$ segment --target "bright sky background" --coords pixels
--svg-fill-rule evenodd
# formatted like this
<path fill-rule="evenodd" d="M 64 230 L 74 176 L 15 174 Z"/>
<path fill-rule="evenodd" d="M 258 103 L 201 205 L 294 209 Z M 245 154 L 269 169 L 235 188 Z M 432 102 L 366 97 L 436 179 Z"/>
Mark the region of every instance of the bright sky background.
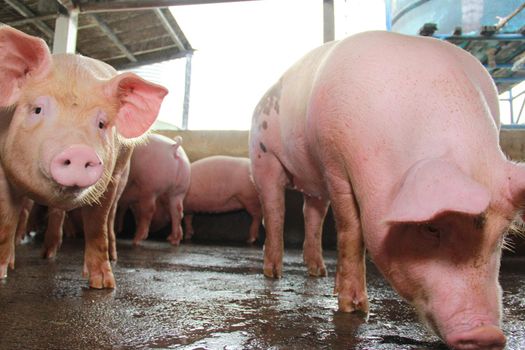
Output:
<path fill-rule="evenodd" d="M 284 71 L 307 52 L 323 43 L 323 0 L 260 0 L 254 1 L 201 5 L 175 6 L 170 9 L 191 44 L 196 51 L 192 59 L 192 74 L 189 119 L 189 129 L 249 129 L 253 109 L 266 90 L 277 80 Z M 385 29 L 385 13 L 383 0 L 336 0 L 336 39 L 360 31 L 374 29 Z M 181 126 L 185 59 L 179 59 L 168 63 L 157 65 L 152 69 L 157 70 L 170 91 L 161 111 L 160 119 Z"/>
<path fill-rule="evenodd" d="M 192 59 L 192 72 L 189 117 L 189 129 L 200 129 L 249 130 L 253 109 L 263 94 L 281 75 L 292 64 L 310 50 L 322 44 L 323 36 L 323 0 L 258 0 L 204 5 L 173 6 L 171 11 L 191 44 L 196 51 Z M 336 40 L 364 30 L 385 29 L 385 8 L 383 0 L 335 0 Z M 139 73 L 149 79 L 165 85 L 170 91 L 162 106 L 159 119 L 181 127 L 186 59 L 178 59 L 142 68 Z M 510 123 L 510 103 L 500 102 L 502 123 Z M 524 94 L 514 102 L 514 114 L 518 113 L 525 98 Z M 525 83 L 515 89 L 516 93 L 525 90 Z"/>

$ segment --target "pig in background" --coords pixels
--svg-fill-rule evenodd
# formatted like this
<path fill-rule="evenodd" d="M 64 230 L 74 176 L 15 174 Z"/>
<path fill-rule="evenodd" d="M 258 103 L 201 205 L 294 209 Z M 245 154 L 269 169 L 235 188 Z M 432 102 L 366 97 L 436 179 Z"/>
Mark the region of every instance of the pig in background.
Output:
<path fill-rule="evenodd" d="M 118 233 L 122 230 L 125 211 L 130 208 L 135 219 L 136 227 L 133 243 L 137 244 L 148 237 L 148 232 L 158 230 L 171 223 L 171 232 L 167 238 L 171 244 L 178 245 L 183 237 L 181 222 L 183 215 L 183 200 L 190 185 L 190 163 L 182 147 L 182 137 L 177 137 L 173 140 L 165 136 L 154 134 L 149 134 L 145 143 L 135 147 L 131 158 L 128 182 L 123 192 L 119 202 L 117 225 Z"/>
<path fill-rule="evenodd" d="M 412 37 L 386 32 L 367 32 L 313 50 L 288 70 L 260 101 L 253 115 L 249 149 L 254 180 L 261 197 L 267 236 L 264 251 L 264 274 L 276 278 L 282 275 L 284 188 L 295 188 L 305 193 L 306 231 L 318 234 L 329 201 L 333 210 L 338 237 L 338 258 L 335 287 L 341 311 L 369 311 L 365 280 L 365 247 L 375 264 L 397 292 L 416 308 L 423 321 L 451 347 L 457 349 L 503 349 L 507 340 L 501 330 L 501 290 L 498 280 L 501 252 L 506 231 L 525 205 L 525 167 L 508 160 L 500 149 L 498 98 L 493 81 L 477 59 L 456 46 L 432 38 Z M 314 252 L 322 262 L 320 251 Z"/>
<path fill-rule="evenodd" d="M 118 74 L 112 67 L 102 62 L 78 55 L 67 54 L 51 55 L 45 42 L 7 26 L 1 26 L 0 34 L 0 204 L 0 277 L 6 278 L 8 266 L 14 268 L 15 254 L 15 232 L 24 199 L 28 197 L 38 203 L 65 210 L 81 207 L 84 224 L 85 244 L 84 274 L 89 277 L 89 286 L 96 288 L 114 288 L 115 282 L 109 261 L 107 220 L 115 199 L 119 182 L 130 158 L 134 143 L 145 133 L 156 119 L 162 101 L 167 92 L 165 88 L 146 81 L 131 73 Z"/>
<path fill-rule="evenodd" d="M 246 210 L 251 216 L 251 222 L 246 242 L 252 244 L 257 239 L 262 219 L 262 210 L 258 195 L 251 178 L 250 171 L 250 162 L 249 158 L 222 156 L 210 156 L 191 163 L 191 179 L 189 189 L 184 200 L 184 208 L 185 240 L 190 240 L 194 233 L 192 224 L 193 214 L 198 213 L 222 213 L 241 210 Z"/>

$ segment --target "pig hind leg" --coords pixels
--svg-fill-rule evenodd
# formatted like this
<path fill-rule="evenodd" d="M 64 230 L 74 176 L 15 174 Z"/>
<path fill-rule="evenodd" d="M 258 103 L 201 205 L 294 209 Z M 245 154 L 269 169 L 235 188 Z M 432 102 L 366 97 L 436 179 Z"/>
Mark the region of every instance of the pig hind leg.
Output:
<path fill-rule="evenodd" d="M 253 203 L 253 201 L 245 200 L 241 197 L 239 200 L 243 206 L 250 215 L 252 220 L 250 225 L 248 238 L 246 242 L 249 244 L 253 244 L 257 239 L 259 232 L 259 228 L 261 224 L 262 220 L 262 209 L 259 202 L 258 203 L 258 198 L 255 198 L 256 202 L 257 203 Z"/>
<path fill-rule="evenodd" d="M 285 171 L 279 159 L 273 155 L 265 152 L 260 158 L 251 154 L 252 164 L 252 171 L 254 182 L 260 197 L 263 210 L 264 221 L 266 232 L 266 237 L 264 245 L 264 266 L 263 264 L 264 275 L 271 278 L 280 278 L 282 275 L 282 265 L 284 245 L 283 242 L 283 233 L 285 206 L 285 199 L 284 192 L 288 179 Z"/>
<path fill-rule="evenodd" d="M 186 242 L 192 241 L 191 240 L 192 237 L 194 233 L 193 225 L 192 227 L 193 214 L 189 214 L 185 213 L 183 218 L 185 227 L 184 234 L 184 238 Z"/>
<path fill-rule="evenodd" d="M 365 254 L 364 243 L 357 205 L 353 193 L 350 181 L 346 175 L 327 176 L 328 188 L 333 213 L 336 225 L 337 235 L 338 254 L 335 291 L 338 295 L 339 310 L 345 312 L 361 311 L 367 314 L 368 310 L 368 299 L 366 290 L 365 271 Z"/>
<path fill-rule="evenodd" d="M 28 232 L 28 224 L 31 211 L 35 203 L 29 198 L 24 198 L 22 204 L 22 208 L 20 212 L 19 220 L 18 222 L 15 236 L 16 240 L 16 244 L 20 244 L 25 237 Z"/>
<path fill-rule="evenodd" d="M 171 218 L 172 231 L 171 232 L 167 239 L 170 243 L 174 245 L 178 245 L 182 239 L 183 234 L 182 233 L 181 221 L 183 216 L 183 203 L 184 193 L 176 196 L 170 197 L 169 202 L 169 207 Z"/>
<path fill-rule="evenodd" d="M 304 195 L 304 200 L 303 211 L 305 223 L 305 238 L 303 246 L 303 259 L 307 266 L 309 275 L 312 276 L 326 276 L 327 273 L 322 254 L 322 227 L 329 203 L 326 199 L 320 199 Z"/>
<path fill-rule="evenodd" d="M 152 197 L 139 201 L 138 204 L 133 205 L 133 213 L 135 217 L 136 226 L 136 230 L 133 242 L 133 244 L 137 244 L 148 237 L 150 225 L 154 214 L 156 210 L 156 201 L 154 197 Z"/>

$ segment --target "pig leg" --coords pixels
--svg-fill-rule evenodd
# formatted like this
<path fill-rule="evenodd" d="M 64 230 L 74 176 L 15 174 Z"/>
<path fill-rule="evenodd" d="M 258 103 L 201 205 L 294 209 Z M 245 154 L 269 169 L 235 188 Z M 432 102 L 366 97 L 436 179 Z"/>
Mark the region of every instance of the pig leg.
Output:
<path fill-rule="evenodd" d="M 179 245 L 183 235 L 182 233 L 181 222 L 183 215 L 183 202 L 184 194 L 172 197 L 171 196 L 169 203 L 169 208 L 171 217 L 172 233 L 166 238 L 170 243 L 174 245 Z"/>
<path fill-rule="evenodd" d="M 22 205 L 23 198 L 14 198 L 9 184 L 2 168 L 0 165 L 0 279 L 7 278 L 8 265 L 12 269 L 14 268 L 15 258 L 15 236 L 18 218 Z"/>
<path fill-rule="evenodd" d="M 20 244 L 28 232 L 28 223 L 30 214 L 33 207 L 34 203 L 33 201 L 26 197 L 23 201 L 22 208 L 20 214 L 18 223 L 15 236 L 16 238 L 16 244 Z"/>
<path fill-rule="evenodd" d="M 193 236 L 194 232 L 193 225 L 192 227 L 193 214 L 184 214 L 184 218 L 185 230 L 185 241 L 187 242 L 191 241 L 191 237 Z"/>
<path fill-rule="evenodd" d="M 135 217 L 136 226 L 136 230 L 133 242 L 136 246 L 140 241 L 144 240 L 148 237 L 150 225 L 154 214 L 156 209 L 156 201 L 154 197 L 141 200 L 137 205 L 133 205 L 133 213 Z"/>
<path fill-rule="evenodd" d="M 115 224 L 117 212 L 118 203 L 124 191 L 127 180 L 129 175 L 129 171 L 130 167 L 126 166 L 122 173 L 118 175 L 114 176 L 114 181 L 118 183 L 117 192 L 110 211 L 108 219 L 108 234 L 109 256 L 111 261 L 117 261 L 116 235 L 115 228 Z"/>
<path fill-rule="evenodd" d="M 61 246 L 63 233 L 63 227 L 65 216 L 66 214 L 64 210 L 48 207 L 48 223 L 46 231 L 44 235 L 44 247 L 42 257 L 47 259 L 55 257 L 58 249 Z"/>
<path fill-rule="evenodd" d="M 259 233 L 259 229 L 262 219 L 262 214 L 261 209 L 259 205 L 247 204 L 243 204 L 249 214 L 251 215 L 252 219 L 251 224 L 249 230 L 249 235 L 247 241 L 248 244 L 253 244 L 257 239 Z"/>
<path fill-rule="evenodd" d="M 76 228 L 72 218 L 66 212 L 66 215 L 64 219 L 63 228 L 63 235 L 66 237 L 70 238 L 74 238 L 78 236 Z"/>
<path fill-rule="evenodd" d="M 263 269 L 265 277 L 276 278 L 282 277 L 282 265 L 284 245 L 283 240 L 283 235 L 285 200 L 284 190 L 288 180 L 285 172 L 279 160 L 274 155 L 266 154 L 261 158 L 256 159 L 252 164 L 254 181 L 261 200 L 266 231 L 266 237 L 264 247 L 264 262 Z"/>
<path fill-rule="evenodd" d="M 331 203 L 336 225 L 338 252 L 335 293 L 338 293 L 338 298 L 339 310 L 345 312 L 361 311 L 367 314 L 368 310 L 368 301 L 365 280 L 365 252 L 361 226 L 358 211 L 352 189 L 349 180 L 345 181 L 341 181 L 342 176 L 332 177 L 328 176 L 328 187 Z"/>
<path fill-rule="evenodd" d="M 132 149 L 121 150 L 113 174 L 113 180 L 109 182 L 105 192 L 100 199 L 99 205 L 87 206 L 82 207 L 82 218 L 84 230 L 85 241 L 84 276 L 89 277 L 89 286 L 96 289 L 109 288 L 115 288 L 115 281 L 111 266 L 109 259 L 108 236 L 108 226 L 109 214 L 116 200 L 120 177 L 129 161 L 131 155 Z"/>
<path fill-rule="evenodd" d="M 322 254 L 322 228 L 325 216 L 329 205 L 329 201 L 304 195 L 304 200 L 303 211 L 305 223 L 305 240 L 303 246 L 303 259 L 307 266 L 309 275 L 312 276 L 326 276 L 327 273 Z"/>

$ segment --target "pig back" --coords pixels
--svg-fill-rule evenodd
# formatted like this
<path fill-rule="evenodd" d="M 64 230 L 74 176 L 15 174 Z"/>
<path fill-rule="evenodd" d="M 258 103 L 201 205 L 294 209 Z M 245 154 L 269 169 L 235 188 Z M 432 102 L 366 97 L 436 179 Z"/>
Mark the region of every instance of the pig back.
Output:
<path fill-rule="evenodd" d="M 350 37 L 337 44 L 321 67 L 313 89 L 308 114 L 309 142 L 316 145 L 323 159 L 323 152 L 341 154 L 348 168 L 357 199 L 361 205 L 365 202 L 385 204 L 392 190 L 402 179 L 408 168 L 421 159 L 446 156 L 453 158 L 468 167 L 473 166 L 485 166 L 490 167 L 490 163 L 501 160 L 496 122 L 486 98 L 493 99 L 495 92 L 487 82 L 486 73 L 479 64 L 465 69 L 466 61 L 470 61 L 453 45 L 430 38 L 412 37 L 386 32 L 369 32 Z M 483 160 L 479 159 L 479 149 L 488 149 Z"/>

